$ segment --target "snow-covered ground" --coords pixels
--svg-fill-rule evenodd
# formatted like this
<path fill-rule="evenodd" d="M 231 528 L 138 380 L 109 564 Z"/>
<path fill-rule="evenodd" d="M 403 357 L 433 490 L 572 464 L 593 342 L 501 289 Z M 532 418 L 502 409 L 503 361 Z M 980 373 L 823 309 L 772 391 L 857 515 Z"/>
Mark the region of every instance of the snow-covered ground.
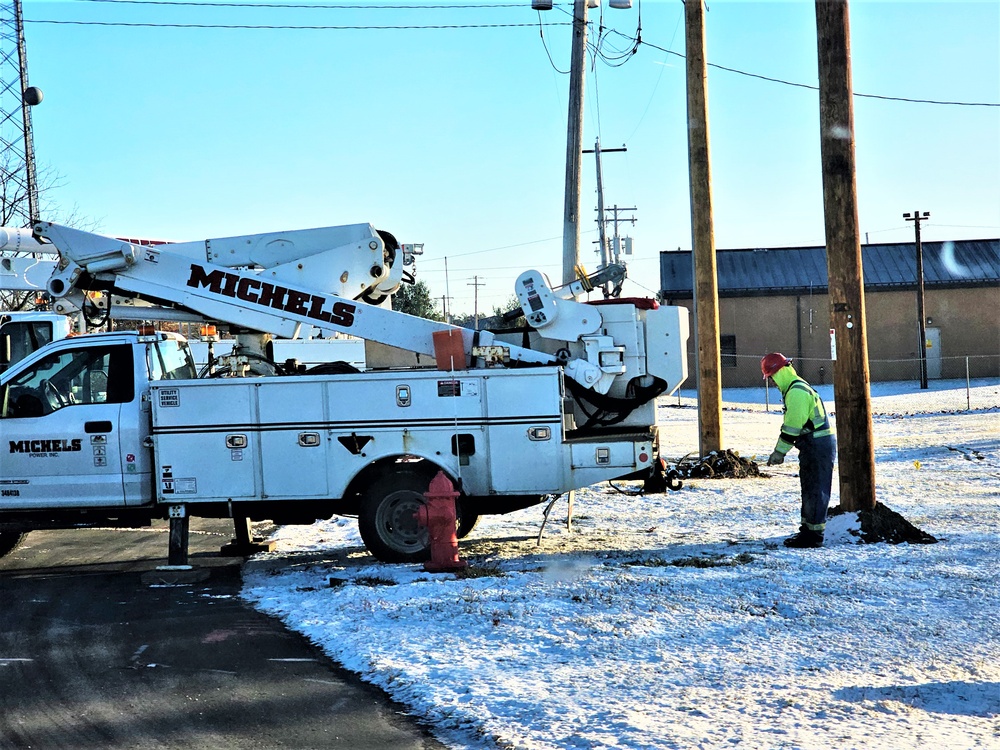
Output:
<path fill-rule="evenodd" d="M 1000 748 L 1000 551 L 1000 383 L 979 381 L 971 391 L 974 411 L 966 412 L 966 383 L 935 383 L 923 393 L 913 385 L 875 389 L 873 401 L 878 499 L 941 542 L 929 545 L 856 545 L 854 513 L 832 520 L 823 550 L 788 550 L 779 543 L 798 526 L 797 455 L 760 480 L 689 480 L 680 492 L 640 497 L 599 485 L 577 493 L 571 532 L 566 527 L 566 503 L 558 503 L 537 547 L 542 507 L 485 519 L 461 547 L 473 577 L 424 573 L 420 566 L 379 565 L 364 551 L 352 519 L 279 529 L 277 551 L 249 561 L 243 597 L 306 635 L 337 661 L 385 690 L 427 723 L 444 743 L 459 748 Z M 764 462 L 777 436 L 781 409 L 763 410 L 763 389 L 725 392 L 724 445 Z M 676 459 L 697 449 L 697 413 L 689 392 L 661 402 L 665 454 Z"/>

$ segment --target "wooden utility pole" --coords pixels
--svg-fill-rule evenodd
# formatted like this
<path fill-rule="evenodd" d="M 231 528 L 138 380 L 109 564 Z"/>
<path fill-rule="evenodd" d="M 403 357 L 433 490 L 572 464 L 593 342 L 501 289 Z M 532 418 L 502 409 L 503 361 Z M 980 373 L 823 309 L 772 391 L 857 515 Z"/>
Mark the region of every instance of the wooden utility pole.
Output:
<path fill-rule="evenodd" d="M 838 443 L 838 457 L 841 506 L 848 511 L 871 509 L 876 505 L 873 440 L 862 262 L 857 205 L 852 86 L 849 33 L 848 0 L 816 0 L 822 169 L 831 325 L 835 355 L 834 368 L 834 386 Z"/>
<path fill-rule="evenodd" d="M 580 220 L 582 201 L 581 167 L 583 148 L 583 133 L 584 127 L 583 104 L 586 52 L 587 0 L 574 0 L 573 34 L 567 132 L 565 189 L 564 196 L 564 222 L 562 284 L 572 283 L 576 277 L 576 269 L 580 262 Z"/>
<path fill-rule="evenodd" d="M 687 104 L 689 149 L 689 171 L 694 273 L 694 302 L 696 322 L 696 332 L 700 452 L 702 456 L 722 449 L 721 391 L 718 287 L 713 222 L 707 102 L 707 64 L 705 55 L 704 0 L 685 0 Z"/>
<path fill-rule="evenodd" d="M 601 149 L 599 137 L 595 142 L 595 149 L 585 149 L 583 153 L 595 153 L 598 203 L 597 212 L 598 216 L 600 252 L 600 269 L 605 268 L 609 263 L 609 248 L 606 227 L 604 201 L 602 155 L 609 152 L 627 152 L 626 148 Z M 611 287 L 610 283 L 604 283 L 603 292 L 605 298 L 610 297 Z"/>
<path fill-rule="evenodd" d="M 485 285 L 485 282 L 480 282 L 480 277 L 477 275 L 473 277 L 473 282 L 466 284 L 474 287 L 474 330 L 478 330 L 479 315 L 478 312 L 478 288 Z"/>
<path fill-rule="evenodd" d="M 917 314 L 918 318 L 920 389 L 928 389 L 927 360 L 927 347 L 926 330 L 923 259 L 920 222 L 930 217 L 930 213 L 916 211 L 912 213 L 903 213 L 903 218 L 908 221 L 913 221 L 915 226 L 916 266 L 917 288 Z"/>

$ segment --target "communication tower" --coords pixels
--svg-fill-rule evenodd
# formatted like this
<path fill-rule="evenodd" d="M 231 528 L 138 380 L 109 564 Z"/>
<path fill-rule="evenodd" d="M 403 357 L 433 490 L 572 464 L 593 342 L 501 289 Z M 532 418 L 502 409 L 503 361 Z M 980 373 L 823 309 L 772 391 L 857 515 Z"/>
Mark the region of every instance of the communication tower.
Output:
<path fill-rule="evenodd" d="M 28 83 L 26 50 L 24 37 L 21 0 L 0 1 L 0 226 L 28 227 L 39 217 L 37 184 L 31 120 L 31 107 L 41 102 L 42 92 Z M 0 309 L 18 309 L 24 306 L 33 295 L 0 290 Z"/>

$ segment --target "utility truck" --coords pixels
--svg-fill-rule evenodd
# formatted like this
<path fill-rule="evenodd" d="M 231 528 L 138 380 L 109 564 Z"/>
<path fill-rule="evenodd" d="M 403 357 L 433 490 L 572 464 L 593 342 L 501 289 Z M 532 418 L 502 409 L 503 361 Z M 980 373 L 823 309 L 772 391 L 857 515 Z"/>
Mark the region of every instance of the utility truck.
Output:
<path fill-rule="evenodd" d="M 621 270 L 613 268 L 557 291 L 538 270 L 522 273 L 514 287 L 529 326 L 510 333 L 466 330 L 390 310 L 383 302 L 408 275 L 406 247 L 366 223 L 147 247 L 42 221 L 29 236 L 58 255 L 45 289 L 62 310 L 81 309 L 87 292 L 97 290 L 155 306 L 151 320 L 207 319 L 227 322 L 240 331 L 241 347 L 217 363 L 212 377 L 200 378 L 184 337 L 141 326 L 133 331 L 80 335 L 50 342 L 0 374 L 0 552 L 9 551 L 30 529 L 149 524 L 154 519 L 185 520 L 191 516 L 234 518 L 238 539 L 247 540 L 250 519 L 305 524 L 337 514 L 356 516 L 368 551 L 385 562 L 424 559 L 430 541 L 414 518 L 432 477 L 442 470 L 456 486 L 460 536 L 468 532 L 480 515 L 511 512 L 600 481 L 632 476 L 659 492 L 668 485 L 658 447 L 655 398 L 676 390 L 686 377 L 687 312 L 646 300 L 607 299 L 591 305 L 573 297 Z M 262 333 L 294 338 L 311 333 L 345 333 L 414 353 L 421 363 L 411 367 L 361 371 L 343 362 L 310 367 L 266 361 Z"/>

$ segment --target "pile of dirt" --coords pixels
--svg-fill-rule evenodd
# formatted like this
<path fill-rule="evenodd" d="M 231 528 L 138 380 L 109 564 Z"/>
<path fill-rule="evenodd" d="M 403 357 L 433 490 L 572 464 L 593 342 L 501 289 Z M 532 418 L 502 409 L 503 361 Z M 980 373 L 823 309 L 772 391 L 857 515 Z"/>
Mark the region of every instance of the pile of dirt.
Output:
<path fill-rule="evenodd" d="M 877 503 L 873 509 L 857 512 L 861 528 L 860 537 L 861 543 L 875 543 L 884 542 L 892 544 L 906 543 L 917 544 L 925 544 L 936 543 L 938 539 L 916 527 L 899 514 L 881 503 Z M 840 504 L 829 510 L 829 517 L 840 515 L 848 512 Z"/>
<path fill-rule="evenodd" d="M 760 477 L 761 473 L 758 466 L 753 460 L 740 457 L 738 453 L 728 449 L 720 451 L 714 451 L 703 457 L 693 457 L 689 454 L 680 460 L 673 469 L 683 478 L 737 478 Z"/>

